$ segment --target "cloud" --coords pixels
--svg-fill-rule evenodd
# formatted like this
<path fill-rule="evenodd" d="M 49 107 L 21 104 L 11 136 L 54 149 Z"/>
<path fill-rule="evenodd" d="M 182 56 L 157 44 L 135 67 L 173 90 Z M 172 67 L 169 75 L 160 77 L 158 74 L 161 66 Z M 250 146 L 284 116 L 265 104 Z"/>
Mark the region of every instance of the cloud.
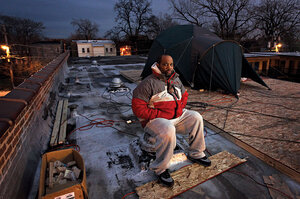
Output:
<path fill-rule="evenodd" d="M 100 32 L 99 36 L 103 36 L 105 32 L 112 28 L 115 24 L 114 20 L 115 16 L 113 9 L 114 5 L 118 0 L 7 0 L 6 2 L 1 4 L 0 11 L 0 15 L 5 15 L 24 18 L 28 18 L 37 21 L 42 22 L 46 28 L 44 31 L 45 35 L 49 37 L 66 38 L 75 30 L 70 23 L 74 19 L 85 18 L 97 23 L 99 27 Z M 157 14 L 166 10 L 168 11 L 167 0 L 152 0 L 153 13 Z"/>
<path fill-rule="evenodd" d="M 44 32 L 46 36 L 53 37 L 67 37 L 73 32 L 73 28 L 70 23 L 73 19 L 86 18 L 97 23 L 99 26 L 100 33 L 103 33 L 109 29 L 112 28 L 114 21 L 113 4 L 114 6 L 115 1 L 109 0 L 104 1 L 96 0 L 46 0 L 11 0 L 5 2 L 7 3 L 1 5 L 0 12 L 2 15 L 15 16 L 15 17 L 28 18 L 37 21 L 43 22 L 46 29 Z"/>

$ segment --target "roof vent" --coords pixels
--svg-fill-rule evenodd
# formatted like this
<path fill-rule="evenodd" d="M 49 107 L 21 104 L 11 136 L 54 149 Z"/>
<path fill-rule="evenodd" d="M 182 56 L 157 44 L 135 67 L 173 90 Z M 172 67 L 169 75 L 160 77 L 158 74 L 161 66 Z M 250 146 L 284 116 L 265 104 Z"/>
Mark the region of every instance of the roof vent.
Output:
<path fill-rule="evenodd" d="M 120 78 L 113 78 L 112 83 L 111 81 L 110 87 L 117 88 L 121 87 L 123 83 Z"/>

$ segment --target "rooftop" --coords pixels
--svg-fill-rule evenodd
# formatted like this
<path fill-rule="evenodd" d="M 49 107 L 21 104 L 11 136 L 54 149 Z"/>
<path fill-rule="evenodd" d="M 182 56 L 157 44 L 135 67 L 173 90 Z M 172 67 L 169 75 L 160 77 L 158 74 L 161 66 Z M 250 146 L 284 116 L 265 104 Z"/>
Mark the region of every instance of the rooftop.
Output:
<path fill-rule="evenodd" d="M 300 171 L 300 138 L 299 134 L 300 128 L 300 84 L 291 82 L 267 78 L 264 78 L 265 83 L 273 90 L 269 90 L 262 86 L 248 79 L 246 82 L 241 83 L 241 87 L 239 91 L 239 100 L 231 96 L 225 95 L 220 92 L 212 92 L 206 91 L 202 92 L 191 90 L 188 105 L 189 108 L 199 111 L 207 121 L 237 138 L 243 141 L 256 149 L 298 172 Z M 199 98 L 201 102 L 206 104 L 199 103 Z"/>
<path fill-rule="evenodd" d="M 260 57 L 275 56 L 293 56 L 300 57 L 300 52 L 253 52 L 249 53 L 244 53 L 245 57 Z"/>
<path fill-rule="evenodd" d="M 114 41 L 110 40 L 74 40 L 77 44 L 80 43 L 91 43 L 96 45 L 97 44 L 106 44 L 104 43 L 110 44 L 114 44 Z"/>
<path fill-rule="evenodd" d="M 260 185 L 265 183 L 264 179 L 270 176 L 289 188 L 282 191 L 293 197 L 299 196 L 300 185 L 290 177 L 277 170 L 247 151 L 247 147 L 242 147 L 233 140 L 224 137 L 224 132 L 235 138 L 278 161 L 299 173 L 299 162 L 300 158 L 299 149 L 300 145 L 299 132 L 300 88 L 299 84 L 271 79 L 263 79 L 273 90 L 269 90 L 251 81 L 247 81 L 241 84 L 239 100 L 235 98 L 216 91 L 199 91 L 188 89 L 189 95 L 188 108 L 199 111 L 206 121 L 206 137 L 207 153 L 213 155 L 222 151 L 227 151 L 241 158 L 246 158 L 247 162 L 213 178 L 187 191 L 176 198 L 270 198 L 268 187 Z M 136 187 L 156 179 L 155 175 L 149 170 L 142 170 L 135 157 L 133 150 L 138 138 L 143 135 L 143 130 L 131 110 L 131 93 L 137 84 L 128 80 L 120 74 L 133 74 L 132 80 L 138 80 L 138 71 L 142 70 L 146 57 L 131 56 L 129 57 L 115 57 L 97 58 L 97 65 L 93 65 L 91 59 L 77 59 L 70 62 L 66 79 L 60 89 L 60 98 L 69 98 L 69 105 L 75 107 L 71 113 L 68 123 L 76 126 L 69 137 L 70 141 L 80 146 L 80 153 L 84 159 L 87 176 L 87 185 L 90 198 L 119 198 L 135 190 Z M 123 92 L 111 92 L 110 88 L 111 82 L 116 77 L 122 80 L 124 88 Z M 181 146 L 187 146 L 186 138 L 178 136 L 178 141 Z M 131 194 L 128 198 L 137 198 L 137 194 Z M 97 125 L 91 124 L 93 120 Z M 191 164 L 188 160 L 185 164 Z"/>

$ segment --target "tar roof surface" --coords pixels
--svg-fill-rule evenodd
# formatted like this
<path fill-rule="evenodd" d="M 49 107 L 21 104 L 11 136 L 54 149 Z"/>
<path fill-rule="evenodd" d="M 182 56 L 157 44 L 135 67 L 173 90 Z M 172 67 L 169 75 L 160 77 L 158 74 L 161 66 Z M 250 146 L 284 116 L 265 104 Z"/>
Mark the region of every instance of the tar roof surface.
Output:
<path fill-rule="evenodd" d="M 138 122 L 127 124 L 126 120 L 136 121 L 137 119 L 133 114 L 131 110 L 131 92 L 137 85 L 128 81 L 120 75 L 120 70 L 132 70 L 142 69 L 146 58 L 135 56 L 129 57 L 120 57 L 98 58 L 98 65 L 92 65 L 92 59 L 79 59 L 69 63 L 69 72 L 66 79 L 61 88 L 60 97 L 69 99 L 69 104 L 77 107 L 71 113 L 68 123 L 75 124 L 77 128 L 90 124 L 91 121 L 96 121 L 100 123 L 76 131 L 69 136 L 70 142 L 76 142 L 80 147 L 80 153 L 83 157 L 86 169 L 87 179 L 87 185 L 90 198 L 121 198 L 126 194 L 135 190 L 135 187 L 145 183 L 157 179 L 151 170 L 141 171 L 140 167 L 132 151 L 138 137 L 143 134 L 143 130 Z M 201 184 L 175 198 L 271 198 L 267 188 L 254 182 L 251 178 L 264 185 L 263 176 L 278 175 L 283 182 L 288 185 L 293 197 L 299 194 L 300 185 L 242 149 L 206 127 L 207 134 L 205 140 L 209 153 L 214 154 L 226 150 L 241 158 L 247 158 L 247 162 L 233 169 L 233 170 L 245 173 L 250 176 L 238 175 L 234 173 L 226 172 Z M 120 78 L 124 82 L 124 86 L 130 89 L 128 91 L 112 93 L 108 92 L 111 80 L 116 77 Z M 181 145 L 186 146 L 184 139 L 178 139 Z M 125 198 L 137 198 L 137 195 L 133 194 Z M 105 120 L 110 120 L 105 123 L 99 124 Z"/>

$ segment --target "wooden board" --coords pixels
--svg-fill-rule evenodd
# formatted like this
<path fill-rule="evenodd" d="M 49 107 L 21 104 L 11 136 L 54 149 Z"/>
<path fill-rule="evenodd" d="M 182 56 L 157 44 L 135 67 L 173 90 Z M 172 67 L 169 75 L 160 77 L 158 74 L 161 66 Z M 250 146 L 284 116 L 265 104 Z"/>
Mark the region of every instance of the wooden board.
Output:
<path fill-rule="evenodd" d="M 50 142 L 50 146 L 54 146 L 57 145 L 59 133 L 61 118 L 61 113 L 63 105 L 63 101 L 61 100 L 60 100 L 57 107 L 56 115 L 54 124 L 51 137 Z"/>
<path fill-rule="evenodd" d="M 171 188 L 166 187 L 160 184 L 156 181 L 153 181 L 141 186 L 136 188 L 136 191 L 140 198 L 154 199 L 159 198 L 170 198 L 180 194 L 218 175 L 246 161 L 245 159 L 241 159 L 230 153 L 226 151 L 224 151 L 210 157 L 211 162 L 212 162 L 211 166 L 207 167 L 202 166 L 196 163 L 187 166 L 180 169 L 176 171 L 171 174 L 175 182 L 173 187 Z"/>
<path fill-rule="evenodd" d="M 53 188 L 54 180 L 53 176 L 54 172 L 54 162 L 50 162 L 49 165 L 49 188 Z"/>
<path fill-rule="evenodd" d="M 122 70 L 124 71 L 120 71 L 120 74 L 124 77 L 130 81 L 135 83 L 140 81 L 141 79 L 140 74 L 141 76 L 142 70 Z"/>
<path fill-rule="evenodd" d="M 65 143 L 66 136 L 67 120 L 68 103 L 68 100 L 66 99 L 63 100 L 63 105 L 61 121 L 59 135 L 59 139 L 58 144 L 61 144 Z"/>

